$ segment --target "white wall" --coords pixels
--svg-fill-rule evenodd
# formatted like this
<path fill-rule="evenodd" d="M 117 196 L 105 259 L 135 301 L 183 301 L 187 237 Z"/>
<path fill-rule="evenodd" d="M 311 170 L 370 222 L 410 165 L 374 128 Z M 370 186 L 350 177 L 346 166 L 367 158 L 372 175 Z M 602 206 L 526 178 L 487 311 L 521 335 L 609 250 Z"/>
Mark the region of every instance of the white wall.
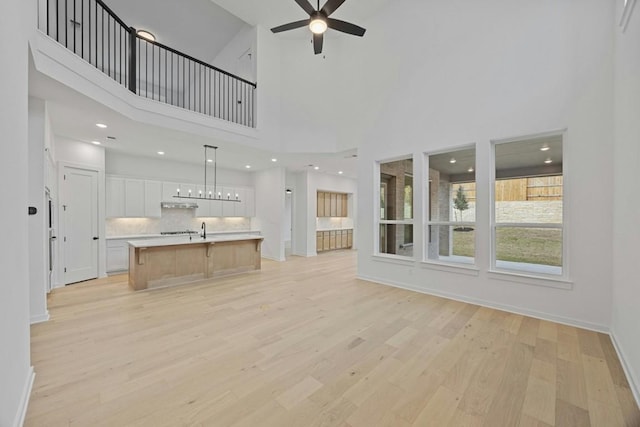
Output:
<path fill-rule="evenodd" d="M 637 266 L 640 259 L 640 229 L 637 222 L 640 217 L 640 200 L 637 196 L 638 186 L 638 172 L 640 168 L 640 120 L 638 119 L 640 110 L 640 11 L 637 3 L 635 9 L 624 35 L 616 25 L 615 32 L 615 90 L 614 107 L 615 125 L 614 156 L 615 172 L 614 207 L 613 257 L 614 261 L 613 280 L 613 313 L 611 330 L 635 392 L 636 399 L 640 402 L 640 336 L 638 330 L 640 323 L 638 273 Z M 622 1 L 617 1 L 618 8 L 616 18 L 620 17 Z"/>
<path fill-rule="evenodd" d="M 257 31 L 255 27 L 247 27 L 241 29 L 234 37 L 218 54 L 212 62 L 213 65 L 221 69 L 236 75 L 248 81 L 255 82 L 256 72 L 256 59 Z M 252 60 L 250 69 L 244 69 L 240 61 L 241 56 L 245 54 L 248 50 L 251 54 Z"/>
<path fill-rule="evenodd" d="M 0 426 L 17 426 L 22 422 L 34 374 L 30 366 L 29 318 L 28 218 L 27 214 L 28 194 L 28 38 L 34 26 L 31 17 L 35 16 L 34 3 L 17 0 L 0 1 L 0 53 L 11 60 L 3 61 L 2 78 L 0 82 L 0 128 L 3 134 L 0 144 L 0 181 L 6 184 L 0 187 L 0 199 L 4 205 L 0 212 L 0 222 L 5 225 L 0 243 L 0 264 L 3 276 L 0 288 L 0 378 Z"/>
<path fill-rule="evenodd" d="M 259 135 L 260 143 L 264 145 L 265 149 L 271 148 L 278 152 L 282 146 L 281 133 L 281 110 L 280 106 L 282 86 L 281 64 L 279 60 L 281 53 L 280 46 L 272 36 L 269 30 L 258 25 L 256 29 L 257 45 L 257 57 L 256 68 L 257 72 L 256 117 L 256 125 Z"/>
<path fill-rule="evenodd" d="M 611 59 L 613 3 L 596 0 L 577 2 L 492 0 L 487 2 L 461 1 L 451 2 L 403 2 L 401 9 L 390 3 L 368 23 L 373 28 L 385 28 L 384 32 L 371 31 L 362 50 L 353 52 L 367 73 L 347 77 L 354 83 L 353 94 L 368 92 L 360 106 L 363 114 L 371 120 L 366 127 L 367 133 L 359 148 L 359 256 L 358 275 L 366 278 L 601 330 L 608 330 L 611 315 L 612 233 L 612 154 L 607 148 L 612 138 L 612 98 L 613 64 Z M 467 276 L 428 268 L 417 262 L 406 264 L 385 262 L 372 256 L 374 245 L 374 171 L 374 161 L 410 154 L 415 158 L 414 177 L 424 176 L 422 153 L 476 142 L 477 146 L 477 241 L 479 274 Z M 499 280 L 488 274 L 490 140 L 533 134 L 567 128 L 565 160 L 569 257 L 573 287 L 569 290 L 524 284 L 508 277 Z M 422 253 L 423 186 L 418 179 L 415 194 L 416 216 L 414 222 L 415 248 L 419 259 Z M 382 81 L 385 88 L 380 95 L 375 89 Z M 406 40 L 419 40 L 419 48 Z"/>
<path fill-rule="evenodd" d="M 285 170 L 282 168 L 275 168 L 267 170 L 261 171 L 255 173 L 255 185 L 256 194 L 255 198 L 256 204 L 256 217 L 252 228 L 261 231 L 264 238 L 262 245 L 262 257 L 280 261 L 285 261 L 284 230 L 283 216 L 285 205 Z"/>
<path fill-rule="evenodd" d="M 49 320 L 46 297 L 48 280 L 48 227 L 47 208 L 45 198 L 45 141 L 47 137 L 48 119 L 45 101 L 29 97 L 29 144 L 28 148 L 29 164 L 29 205 L 37 208 L 37 215 L 29 215 L 29 271 L 30 293 L 30 318 L 32 323 Z"/>

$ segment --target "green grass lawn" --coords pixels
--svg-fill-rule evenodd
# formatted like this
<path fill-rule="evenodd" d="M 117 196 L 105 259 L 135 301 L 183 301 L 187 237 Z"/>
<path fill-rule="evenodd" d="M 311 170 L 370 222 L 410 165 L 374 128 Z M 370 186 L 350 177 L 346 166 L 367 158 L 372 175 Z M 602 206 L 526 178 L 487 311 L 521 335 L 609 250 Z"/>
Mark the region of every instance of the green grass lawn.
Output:
<path fill-rule="evenodd" d="M 555 229 L 509 228 L 497 228 L 496 251 L 498 260 L 557 266 L 562 266 L 562 231 Z M 453 255 L 474 257 L 475 231 L 464 232 L 460 231 L 453 231 Z"/>

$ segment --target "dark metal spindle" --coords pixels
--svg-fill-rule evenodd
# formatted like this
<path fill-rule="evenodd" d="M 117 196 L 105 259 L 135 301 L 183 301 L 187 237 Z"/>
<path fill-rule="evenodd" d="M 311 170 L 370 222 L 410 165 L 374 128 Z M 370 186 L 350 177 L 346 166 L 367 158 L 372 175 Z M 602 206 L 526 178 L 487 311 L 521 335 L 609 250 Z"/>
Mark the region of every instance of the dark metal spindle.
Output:
<path fill-rule="evenodd" d="M 101 60 L 101 67 L 103 73 L 104 71 L 104 62 L 105 64 L 104 56 L 105 52 L 104 45 L 104 8 L 101 8 L 101 42 L 102 46 L 101 53 L 102 51 Z"/>
<path fill-rule="evenodd" d="M 64 22 L 65 40 L 65 47 L 69 48 L 68 47 L 68 2 L 69 1 L 65 0 L 65 18 Z"/>
<path fill-rule="evenodd" d="M 108 75 L 111 76 L 111 25 L 110 23 L 111 19 L 109 15 L 107 17 L 107 65 Z"/>
<path fill-rule="evenodd" d="M 73 52 L 76 53 L 76 21 L 77 23 L 76 14 L 76 0 L 73 0 L 73 24 L 71 28 L 72 28 L 73 34 Z"/>
<path fill-rule="evenodd" d="M 186 109 L 186 89 L 185 80 L 186 62 L 185 64 L 186 58 L 183 57 L 182 82 L 182 92 L 183 98 L 182 103 L 182 107 Z"/>

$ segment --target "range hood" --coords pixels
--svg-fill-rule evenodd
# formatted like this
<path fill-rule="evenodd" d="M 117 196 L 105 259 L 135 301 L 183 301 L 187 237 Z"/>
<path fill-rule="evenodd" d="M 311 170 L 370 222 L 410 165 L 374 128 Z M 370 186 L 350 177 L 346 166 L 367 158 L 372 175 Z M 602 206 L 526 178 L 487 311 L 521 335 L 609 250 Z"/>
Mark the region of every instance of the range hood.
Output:
<path fill-rule="evenodd" d="M 179 201 L 175 202 L 161 202 L 161 206 L 162 208 L 183 209 L 191 209 L 198 208 L 198 204 L 195 202 L 182 201 Z"/>

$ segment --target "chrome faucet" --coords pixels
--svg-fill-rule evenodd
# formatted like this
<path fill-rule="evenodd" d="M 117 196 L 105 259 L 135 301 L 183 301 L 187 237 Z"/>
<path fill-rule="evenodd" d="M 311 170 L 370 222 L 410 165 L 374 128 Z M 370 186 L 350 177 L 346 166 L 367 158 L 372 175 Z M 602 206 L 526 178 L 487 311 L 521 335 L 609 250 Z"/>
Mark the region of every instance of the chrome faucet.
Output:
<path fill-rule="evenodd" d="M 207 223 L 203 222 L 202 221 L 201 230 L 203 230 L 202 236 L 204 240 L 205 238 L 206 240 L 206 224 Z"/>

